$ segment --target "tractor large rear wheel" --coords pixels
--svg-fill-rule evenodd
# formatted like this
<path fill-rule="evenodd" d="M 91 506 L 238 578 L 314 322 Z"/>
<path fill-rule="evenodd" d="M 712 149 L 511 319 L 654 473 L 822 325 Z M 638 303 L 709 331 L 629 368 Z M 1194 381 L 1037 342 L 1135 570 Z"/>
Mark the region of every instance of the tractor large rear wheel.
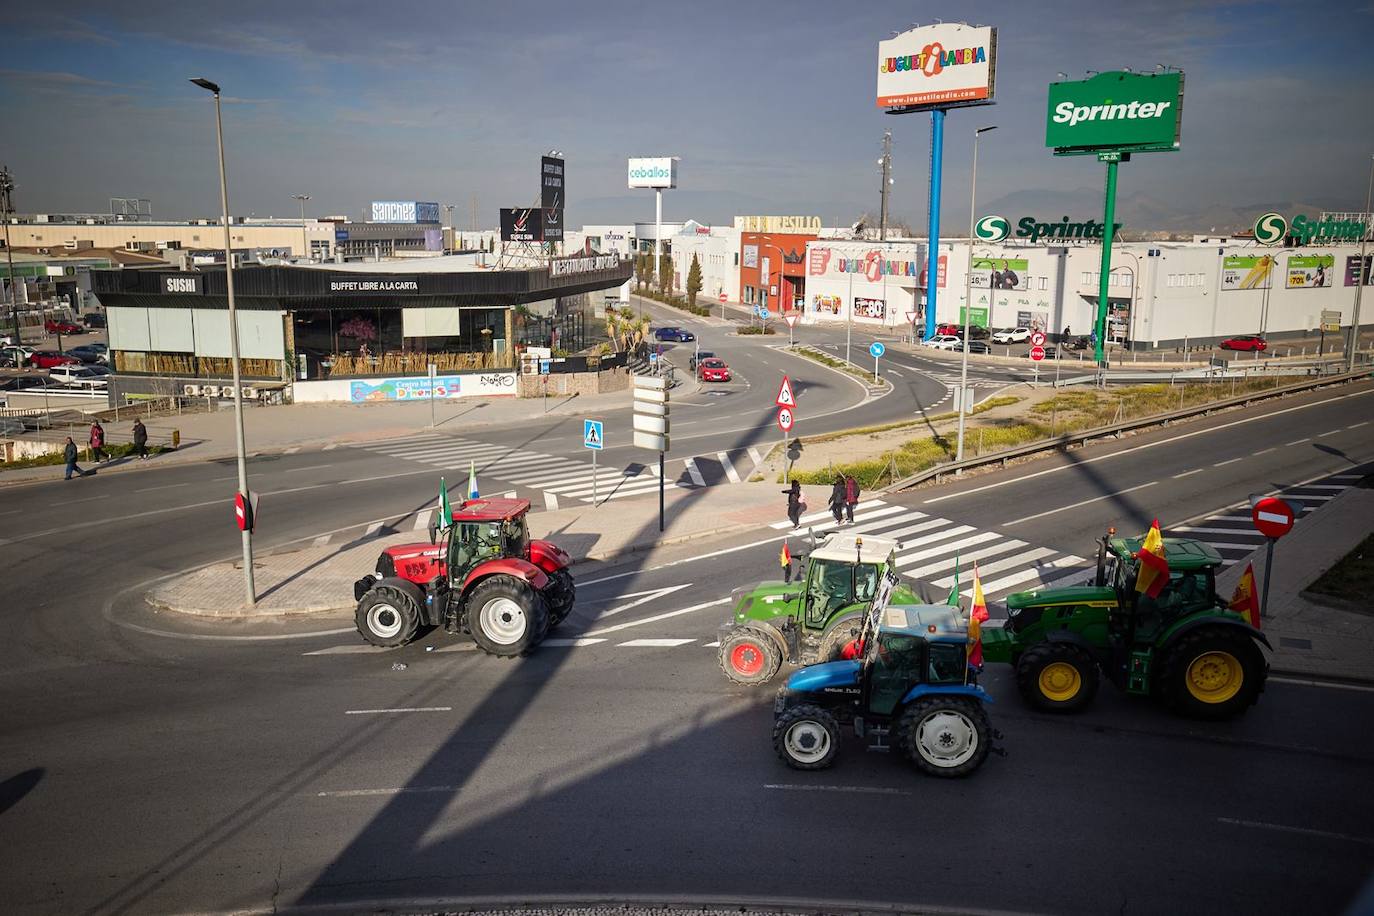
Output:
<path fill-rule="evenodd" d="M 779 757 L 792 768 L 802 770 L 815 770 L 830 767 L 837 755 L 841 738 L 840 726 L 834 716 L 822 707 L 804 703 L 789 709 L 777 718 L 773 731 L 773 745 Z"/>
<path fill-rule="evenodd" d="M 1085 650 L 1073 645 L 1064 643 L 1040 643 L 1025 651 L 1018 660 L 1016 668 L 1017 685 L 1026 702 L 1037 709 L 1053 712 L 1077 712 L 1089 706 L 1097 691 L 1100 678 L 1097 666 Z"/>
<path fill-rule="evenodd" d="M 857 641 L 862 630 L 863 614 L 854 614 L 834 621 L 821 638 L 818 653 L 818 662 L 828 662 L 842 659 L 845 647 Z"/>
<path fill-rule="evenodd" d="M 1223 719 L 1242 713 L 1257 700 L 1266 676 L 1264 657 L 1252 638 L 1241 631 L 1211 627 L 1185 634 L 1169 650 L 1160 669 L 1160 689 L 1170 705 L 1181 714 L 1203 719 Z"/>
<path fill-rule="evenodd" d="M 552 583 L 547 593 L 552 596 L 557 596 L 557 600 L 547 600 L 549 611 L 549 629 L 555 627 L 564 621 L 571 611 L 575 602 L 575 583 L 571 574 L 565 569 L 559 569 L 550 574 Z"/>
<path fill-rule="evenodd" d="M 775 675 L 781 666 L 782 656 L 778 646 L 768 634 L 751 627 L 737 627 L 722 640 L 718 652 L 718 662 L 726 677 L 734 683 L 745 686 L 755 686 L 766 683 Z"/>
<path fill-rule="evenodd" d="M 413 640 L 418 630 L 420 619 L 420 607 L 411 594 L 401 589 L 388 586 L 377 586 L 365 593 L 358 603 L 355 615 L 355 621 L 358 631 L 368 643 L 382 647 L 400 647 Z"/>
<path fill-rule="evenodd" d="M 497 575 L 484 580 L 472 588 L 465 601 L 467 627 L 478 647 L 488 654 L 508 658 L 525 654 L 543 640 L 549 625 L 548 609 L 541 595 L 526 583 L 511 576 Z"/>
<path fill-rule="evenodd" d="M 991 728 L 982 705 L 978 702 L 961 698 L 930 697 L 913 703 L 903 714 L 898 722 L 897 733 L 900 748 L 916 767 L 926 774 L 946 778 L 956 778 L 969 775 L 983 763 L 991 748 Z"/>

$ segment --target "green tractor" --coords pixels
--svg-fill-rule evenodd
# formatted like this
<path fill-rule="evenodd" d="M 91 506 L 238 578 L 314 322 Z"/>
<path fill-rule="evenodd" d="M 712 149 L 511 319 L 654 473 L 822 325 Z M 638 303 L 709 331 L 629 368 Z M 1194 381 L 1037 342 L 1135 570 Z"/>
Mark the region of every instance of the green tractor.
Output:
<path fill-rule="evenodd" d="M 1111 528 L 1099 542 L 1096 576 L 1085 585 L 1016 593 L 1007 598 L 1008 620 L 985 624 L 982 630 L 984 661 L 1013 664 L 1020 693 L 1031 706 L 1045 711 L 1074 712 L 1085 709 L 1096 695 L 1101 673 L 1129 694 L 1159 697 L 1181 715 L 1220 720 L 1243 712 L 1259 698 L 1269 669 L 1260 645 L 1272 648 L 1264 635 L 1215 593 L 1215 575 L 1224 561 L 1208 544 L 1188 539 L 1164 538 L 1170 577 L 1158 596 L 1153 598 L 1135 590 L 1142 538 L 1117 538 Z"/>
<path fill-rule="evenodd" d="M 720 627 L 718 659 L 721 668 L 731 682 L 748 686 L 764 684 L 773 678 L 784 661 L 797 666 L 839 659 L 860 634 L 864 618 L 884 573 L 894 568 L 895 540 L 851 534 L 833 534 L 803 557 L 803 572 L 793 584 L 772 580 L 732 596 L 733 615 Z M 894 604 L 913 605 L 923 603 L 908 587 L 898 584 L 891 599 Z"/>

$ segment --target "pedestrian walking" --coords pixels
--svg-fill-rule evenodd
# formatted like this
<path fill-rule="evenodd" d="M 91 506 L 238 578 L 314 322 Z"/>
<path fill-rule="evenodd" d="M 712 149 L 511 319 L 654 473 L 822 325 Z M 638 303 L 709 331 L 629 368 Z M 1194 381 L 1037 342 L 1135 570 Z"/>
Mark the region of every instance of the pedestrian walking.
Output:
<path fill-rule="evenodd" d="M 148 436 L 146 428 L 140 419 L 135 419 L 133 427 L 133 441 L 134 451 L 140 460 L 145 460 L 148 458 L 147 451 L 147 442 Z"/>
<path fill-rule="evenodd" d="M 851 524 L 854 522 L 854 509 L 859 500 L 860 489 L 855 478 L 851 475 L 845 476 L 845 504 L 846 508 L 847 522 Z"/>
<path fill-rule="evenodd" d="M 70 480 L 74 473 L 78 476 L 86 476 L 88 472 L 81 469 L 77 466 L 78 448 L 71 436 L 67 436 L 65 446 L 64 455 L 66 466 L 64 479 Z"/>
<path fill-rule="evenodd" d="M 832 490 L 829 500 L 829 506 L 837 526 L 843 524 L 846 501 L 846 492 L 844 476 L 837 474 L 834 479 Z"/>
<path fill-rule="evenodd" d="M 794 529 L 799 527 L 800 517 L 806 507 L 806 502 L 798 481 L 793 480 L 788 490 L 780 491 L 787 495 L 787 515 Z"/>
<path fill-rule="evenodd" d="M 95 420 L 91 427 L 88 440 L 91 451 L 92 460 L 97 463 L 104 461 L 106 457 L 103 450 L 105 443 L 105 433 L 99 421 Z"/>

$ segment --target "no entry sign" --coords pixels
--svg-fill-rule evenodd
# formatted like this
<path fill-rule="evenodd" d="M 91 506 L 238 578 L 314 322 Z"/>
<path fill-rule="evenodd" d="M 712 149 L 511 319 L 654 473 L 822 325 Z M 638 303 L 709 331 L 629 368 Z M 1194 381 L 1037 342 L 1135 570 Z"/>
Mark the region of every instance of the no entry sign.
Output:
<path fill-rule="evenodd" d="M 1257 501 L 1252 508 L 1252 520 L 1257 530 L 1266 537 L 1274 539 L 1280 538 L 1290 532 L 1294 524 L 1294 510 L 1288 503 L 1276 497 L 1267 497 Z"/>
<path fill-rule="evenodd" d="M 1046 352 L 1044 347 L 1040 345 L 1036 345 L 1031 348 L 1029 352 L 1030 359 L 1037 362 L 1042 360 L 1046 357 Z"/>
<path fill-rule="evenodd" d="M 728 301 L 728 297 L 726 293 L 721 292 L 718 297 L 718 298 L 721 303 L 725 303 Z"/>
<path fill-rule="evenodd" d="M 792 412 L 789 408 L 783 407 L 778 410 L 777 422 L 781 430 L 785 433 L 789 432 L 793 426 L 794 420 Z"/>

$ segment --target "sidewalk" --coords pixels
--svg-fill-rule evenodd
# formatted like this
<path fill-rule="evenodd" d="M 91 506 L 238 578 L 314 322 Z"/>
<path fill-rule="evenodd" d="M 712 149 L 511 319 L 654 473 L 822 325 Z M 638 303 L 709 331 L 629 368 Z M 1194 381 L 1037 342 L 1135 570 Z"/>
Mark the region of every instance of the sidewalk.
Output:
<path fill-rule="evenodd" d="M 242 608 L 242 561 L 214 564 L 160 584 L 146 598 L 154 606 L 191 615 L 227 618 L 261 618 L 334 612 L 335 616 L 351 615 L 354 606 L 352 583 L 373 570 L 380 551 L 393 544 L 423 542 L 428 538 L 425 531 L 406 531 L 334 545 L 289 547 L 254 557 L 255 582 L 260 598 L 253 610 Z M 743 483 L 688 491 L 670 487 L 665 500 L 665 530 L 659 533 L 657 501 L 645 498 L 529 514 L 530 536 L 549 539 L 571 554 L 575 563 L 602 561 L 698 538 L 754 529 L 786 518 L 786 499 L 777 483 Z M 812 511 L 825 506 L 830 490 L 824 486 L 803 487 Z"/>
<path fill-rule="evenodd" d="M 1317 603 L 1301 595 L 1304 590 L 1370 534 L 1374 510 L 1374 488 L 1351 487 L 1307 516 L 1276 544 L 1269 602 L 1261 627 L 1275 648 L 1270 662 L 1274 674 L 1299 677 L 1312 676 L 1374 682 L 1374 597 L 1366 613 L 1336 609 Z M 1257 587 L 1263 589 L 1265 550 L 1261 548 L 1217 576 L 1217 592 L 1225 598 L 1231 596 L 1248 562 L 1253 562 Z"/>

